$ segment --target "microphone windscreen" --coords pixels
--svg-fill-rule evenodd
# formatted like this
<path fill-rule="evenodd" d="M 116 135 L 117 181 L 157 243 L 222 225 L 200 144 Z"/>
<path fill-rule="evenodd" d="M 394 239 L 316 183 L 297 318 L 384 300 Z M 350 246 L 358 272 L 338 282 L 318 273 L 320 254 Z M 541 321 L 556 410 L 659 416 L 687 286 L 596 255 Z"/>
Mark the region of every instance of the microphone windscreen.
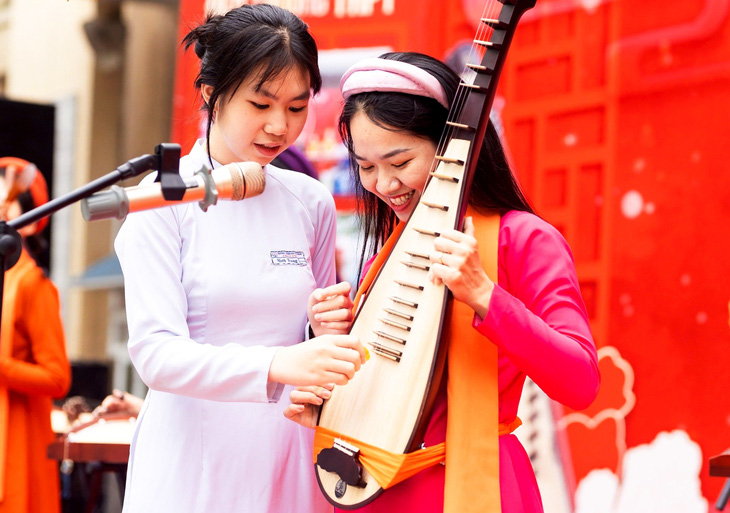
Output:
<path fill-rule="evenodd" d="M 243 196 L 239 199 L 249 198 L 260 195 L 265 190 L 265 174 L 261 165 L 254 162 L 237 162 L 230 165 L 235 167 L 239 170 L 243 183 Z"/>

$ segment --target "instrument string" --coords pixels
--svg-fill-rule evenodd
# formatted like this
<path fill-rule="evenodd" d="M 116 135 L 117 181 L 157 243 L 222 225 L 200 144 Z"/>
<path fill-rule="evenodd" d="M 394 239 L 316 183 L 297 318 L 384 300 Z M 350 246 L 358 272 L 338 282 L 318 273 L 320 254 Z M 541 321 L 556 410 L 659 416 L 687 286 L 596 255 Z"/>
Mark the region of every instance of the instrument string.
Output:
<path fill-rule="evenodd" d="M 480 23 L 475 36 L 472 42 L 467 61 L 470 64 L 480 64 L 484 56 L 486 50 L 474 41 L 488 41 L 495 30 L 486 23 Z M 469 92 L 467 87 L 460 85 L 449 113 L 448 121 L 452 122 L 456 122 L 462 111 Z M 488 0 L 485 4 L 482 13 L 482 19 L 497 19 L 501 11 L 498 7 L 502 4 L 497 0 Z M 454 128 L 448 125 L 443 133 L 438 145 L 439 154 L 442 155 L 448 142 L 453 135 Z M 465 65 L 460 75 L 464 84 L 472 85 L 478 73 L 474 70 Z M 434 162 L 434 169 L 438 163 Z"/>
<path fill-rule="evenodd" d="M 465 84 L 474 85 L 478 73 L 466 64 L 481 64 L 487 49 L 475 41 L 489 41 L 493 35 L 495 29 L 487 23 L 480 21 L 477 28 L 476 34 L 473 39 L 467 59 L 460 74 L 461 80 Z M 460 83 L 446 119 L 450 122 L 456 123 L 460 117 L 463 109 L 467 101 L 470 89 Z M 502 3 L 498 0 L 487 0 L 484 4 L 480 20 L 493 19 L 498 19 L 501 12 Z M 453 138 L 456 128 L 448 124 L 444 128 L 436 149 L 436 155 L 444 156 L 449 143 Z M 430 170 L 430 176 L 435 173 L 440 161 L 434 158 Z M 474 144 L 480 144 L 482 141 L 474 141 Z M 426 186 L 432 182 L 428 179 Z M 414 227 L 417 231 L 420 227 Z M 424 203 L 422 198 L 420 203 Z"/>
<path fill-rule="evenodd" d="M 494 28 L 484 22 L 480 22 L 475 36 L 472 42 L 468 57 L 460 75 L 463 83 L 473 85 L 478 74 L 475 70 L 470 68 L 465 64 L 481 64 L 487 49 L 475 41 L 489 41 L 494 33 Z M 458 88 L 446 121 L 454 123 L 458 121 L 465 105 L 470 91 L 468 87 L 460 84 Z M 483 8 L 481 19 L 498 19 L 501 12 L 502 3 L 498 0 L 487 0 Z M 448 124 L 444 130 L 437 145 L 437 155 L 443 156 L 449 143 L 453 137 L 456 128 Z M 438 166 L 439 161 L 434 159 L 429 172 L 433 174 Z"/>
<path fill-rule="evenodd" d="M 462 83 L 458 87 L 446 120 L 455 124 L 460 117 L 471 90 L 462 84 L 474 85 L 478 73 L 465 64 L 481 64 L 487 49 L 475 41 L 489 41 L 494 34 L 494 28 L 487 23 L 480 21 L 477 28 L 476 34 L 472 41 L 468 57 L 460 74 Z M 487 0 L 484 4 L 480 20 L 491 19 L 498 19 L 501 12 L 502 3 L 498 0 Z M 436 149 L 436 155 L 443 157 L 449 143 L 453 139 L 456 128 L 448 124 L 444 128 Z M 434 159 L 429 170 L 430 175 L 434 174 L 441 161 Z M 421 203 L 423 203 L 423 193 L 431 182 L 430 176 L 422 193 Z M 480 144 L 482 141 L 475 141 L 474 144 Z M 423 227 L 411 227 L 417 230 Z M 463 181 L 460 179 L 463 188 Z"/>
<path fill-rule="evenodd" d="M 487 50 L 475 41 L 489 41 L 494 33 L 494 28 L 488 24 L 480 21 L 477 28 L 476 34 L 473 38 L 467 59 L 460 74 L 460 78 L 463 83 L 458 86 L 455 96 L 448 113 L 447 120 L 453 123 L 457 122 L 463 110 L 470 92 L 468 88 L 462 84 L 474 85 L 478 73 L 465 64 L 481 64 Z M 447 124 L 444 128 L 436 148 L 436 155 L 443 157 L 449 143 L 453 138 L 456 128 Z M 487 0 L 483 6 L 480 20 L 489 19 L 498 19 L 502 3 L 498 0 Z M 440 162 L 435 158 L 431 164 L 429 175 L 433 175 Z M 425 189 L 431 181 L 432 176 L 429 176 Z M 417 230 L 422 227 L 412 227 Z M 479 145 L 482 141 L 475 141 Z"/>

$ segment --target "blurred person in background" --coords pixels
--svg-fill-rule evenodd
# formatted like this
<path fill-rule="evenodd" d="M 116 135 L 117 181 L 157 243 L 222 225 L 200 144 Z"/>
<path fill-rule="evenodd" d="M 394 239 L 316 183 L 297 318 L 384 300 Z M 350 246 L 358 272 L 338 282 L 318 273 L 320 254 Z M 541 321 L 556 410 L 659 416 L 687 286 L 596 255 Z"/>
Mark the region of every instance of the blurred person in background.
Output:
<path fill-rule="evenodd" d="M 67 357 L 57 289 L 34 258 L 43 250 L 42 233 L 49 220 L 43 219 L 19 229 L 22 240 L 22 251 L 18 262 L 5 273 L 0 336 L 0 513 L 53 513 L 61 511 L 57 462 L 46 457 L 47 446 L 55 439 L 51 424 L 52 399 L 64 397 L 70 387 L 71 371 Z M 49 201 L 46 181 L 33 164 L 18 158 L 0 158 L 0 194 L 2 219 L 8 221 Z"/>
<path fill-rule="evenodd" d="M 144 399 L 133 394 L 115 389 L 112 393 L 105 398 L 102 402 L 93 412 L 94 418 L 105 419 L 131 417 L 137 417 L 141 410 Z"/>

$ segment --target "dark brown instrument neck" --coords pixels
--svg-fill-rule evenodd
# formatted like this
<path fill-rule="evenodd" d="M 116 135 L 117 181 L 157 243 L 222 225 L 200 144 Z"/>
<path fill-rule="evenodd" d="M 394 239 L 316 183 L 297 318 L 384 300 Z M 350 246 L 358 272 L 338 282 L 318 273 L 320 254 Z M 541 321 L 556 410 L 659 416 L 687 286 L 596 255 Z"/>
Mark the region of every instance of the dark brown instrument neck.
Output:
<path fill-rule="evenodd" d="M 466 162 L 466 170 L 457 219 L 456 229 L 461 227 L 469 199 L 469 193 L 477 165 L 478 159 L 489 121 L 489 117 L 497 87 L 497 83 L 520 17 L 536 4 L 536 0 L 512 1 L 503 1 L 499 15 L 494 18 L 483 18 L 481 22 L 483 31 L 488 40 L 475 39 L 473 44 L 486 48 L 480 63 L 468 63 L 467 67 L 475 72 L 474 81 L 470 83 L 461 82 L 451 109 L 440 148 L 446 148 L 450 139 L 462 139 L 470 141 L 470 152 Z"/>

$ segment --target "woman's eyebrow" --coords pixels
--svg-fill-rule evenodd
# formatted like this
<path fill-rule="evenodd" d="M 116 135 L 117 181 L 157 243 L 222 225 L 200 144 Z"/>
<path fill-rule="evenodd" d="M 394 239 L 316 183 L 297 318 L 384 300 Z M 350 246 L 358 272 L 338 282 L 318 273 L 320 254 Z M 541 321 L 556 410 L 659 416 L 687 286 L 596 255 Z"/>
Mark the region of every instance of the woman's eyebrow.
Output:
<path fill-rule="evenodd" d="M 410 148 L 397 148 L 385 154 L 380 157 L 382 159 L 387 159 L 399 154 L 410 150 Z M 358 160 L 368 160 L 353 152 L 352 154 L 355 159 Z"/>
<path fill-rule="evenodd" d="M 261 88 L 259 91 L 259 93 L 268 98 L 275 100 L 280 99 L 276 95 L 265 89 Z M 310 96 L 310 91 L 305 91 L 291 100 L 292 101 L 300 101 L 308 99 Z"/>

